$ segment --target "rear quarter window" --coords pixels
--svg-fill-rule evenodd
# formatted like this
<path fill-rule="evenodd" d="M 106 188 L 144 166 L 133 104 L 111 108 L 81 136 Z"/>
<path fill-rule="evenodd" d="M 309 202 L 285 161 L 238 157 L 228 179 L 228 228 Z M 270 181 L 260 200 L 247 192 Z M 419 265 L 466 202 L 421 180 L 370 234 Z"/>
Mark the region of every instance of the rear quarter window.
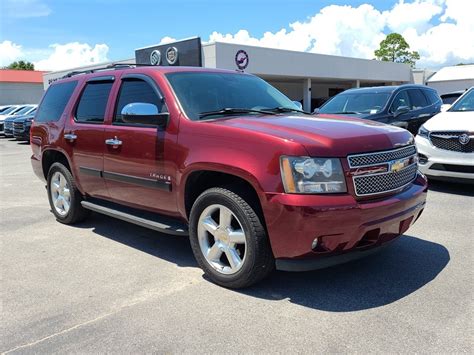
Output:
<path fill-rule="evenodd" d="M 36 122 L 45 122 L 58 121 L 60 118 L 75 89 L 77 85 L 77 81 L 70 81 L 68 82 L 55 84 L 49 87 L 38 109 L 35 119 Z"/>

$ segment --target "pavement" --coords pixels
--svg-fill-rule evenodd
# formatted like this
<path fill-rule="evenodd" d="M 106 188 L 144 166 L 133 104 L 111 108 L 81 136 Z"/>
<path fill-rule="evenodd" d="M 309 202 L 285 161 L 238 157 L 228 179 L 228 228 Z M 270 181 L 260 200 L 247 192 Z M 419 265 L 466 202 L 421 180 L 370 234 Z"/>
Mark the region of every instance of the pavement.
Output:
<path fill-rule="evenodd" d="M 474 186 L 439 183 L 431 185 L 426 209 L 417 223 L 387 250 L 365 259 L 324 270 L 301 273 L 274 272 L 269 279 L 249 289 L 236 291 L 221 288 L 207 281 L 195 262 L 187 238 L 162 235 L 137 226 L 96 214 L 80 225 L 68 226 L 57 223 L 50 211 L 44 185 L 33 173 L 29 162 L 30 145 L 0 137 L 0 173 L 1 299 L 0 352 L 7 353 L 247 353 L 470 353 L 474 352 L 473 272 Z"/>

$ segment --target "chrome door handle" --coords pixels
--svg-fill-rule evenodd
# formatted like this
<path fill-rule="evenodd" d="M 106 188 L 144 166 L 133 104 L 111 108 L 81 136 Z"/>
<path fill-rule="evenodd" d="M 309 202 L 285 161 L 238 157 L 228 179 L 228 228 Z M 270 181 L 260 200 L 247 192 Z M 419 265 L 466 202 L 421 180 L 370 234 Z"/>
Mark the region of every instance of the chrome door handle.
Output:
<path fill-rule="evenodd" d="M 64 134 L 64 138 L 69 141 L 73 141 L 77 139 L 77 135 L 73 133 L 66 133 L 68 134 Z"/>
<path fill-rule="evenodd" d="M 122 145 L 122 141 L 120 140 L 115 136 L 113 139 L 109 139 L 105 140 L 105 144 L 113 146 L 118 146 Z"/>

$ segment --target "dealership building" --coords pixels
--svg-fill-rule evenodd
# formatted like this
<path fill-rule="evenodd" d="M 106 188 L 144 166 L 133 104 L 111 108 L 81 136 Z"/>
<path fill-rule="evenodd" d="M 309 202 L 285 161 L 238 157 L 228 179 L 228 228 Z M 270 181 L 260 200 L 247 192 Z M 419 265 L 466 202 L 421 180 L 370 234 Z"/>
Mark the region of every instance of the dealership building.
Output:
<path fill-rule="evenodd" d="M 201 44 L 199 37 L 172 43 L 141 48 L 135 51 L 135 58 L 117 61 L 112 63 L 130 63 L 165 65 L 186 65 L 244 71 L 258 76 L 269 82 L 293 100 L 301 101 L 305 110 L 313 109 L 326 99 L 340 92 L 350 88 L 370 86 L 395 85 L 414 82 L 410 66 L 403 64 L 389 62 L 294 51 L 236 44 L 217 42 Z M 44 75 L 44 85 L 45 89 L 52 82 L 72 71 L 88 70 L 113 64 L 103 62 L 102 64 L 48 73 Z"/>

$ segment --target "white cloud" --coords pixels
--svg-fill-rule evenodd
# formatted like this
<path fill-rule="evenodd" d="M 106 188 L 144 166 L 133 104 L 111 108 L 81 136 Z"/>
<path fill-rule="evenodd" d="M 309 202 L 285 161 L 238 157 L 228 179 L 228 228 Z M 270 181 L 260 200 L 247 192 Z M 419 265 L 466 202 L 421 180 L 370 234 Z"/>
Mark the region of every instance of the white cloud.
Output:
<path fill-rule="evenodd" d="M 43 2 L 39 0 L 2 0 L 2 9 L 3 15 L 7 18 L 15 18 L 20 19 L 36 17 L 42 17 L 47 16 L 51 13 L 51 9 Z"/>
<path fill-rule="evenodd" d="M 399 0 L 390 10 L 380 11 L 368 4 L 363 4 L 357 7 L 333 5 L 322 8 L 319 13 L 302 22 L 297 21 L 275 32 L 265 32 L 261 38 L 254 37 L 245 29 L 240 30 L 234 34 L 214 32 L 209 36 L 209 41 L 219 41 L 293 50 L 366 58 L 372 59 L 374 50 L 378 48 L 380 42 L 389 32 L 399 32 L 405 37 L 412 49 L 419 51 L 421 57 L 417 67 L 438 67 L 464 62 L 474 62 L 474 22 L 471 17 L 474 12 L 474 0 L 419 0 L 409 1 Z"/>
<path fill-rule="evenodd" d="M 7 40 L 6 40 L 0 43 L 0 67 L 2 67 L 6 66 L 10 64 L 14 61 L 20 59 L 23 55 L 23 51 L 21 46 Z"/>
<path fill-rule="evenodd" d="M 166 36 L 162 38 L 159 44 L 159 45 L 171 43 L 177 41 L 175 38 L 167 36 Z"/>
<path fill-rule="evenodd" d="M 49 46 L 53 51 L 47 58 L 34 62 L 36 70 L 45 70 L 49 71 L 54 70 L 59 70 L 77 67 L 86 65 L 90 65 L 108 61 L 107 55 L 109 48 L 106 44 L 97 44 L 93 47 L 86 43 L 72 42 L 73 43 L 61 44 L 54 44 Z"/>

